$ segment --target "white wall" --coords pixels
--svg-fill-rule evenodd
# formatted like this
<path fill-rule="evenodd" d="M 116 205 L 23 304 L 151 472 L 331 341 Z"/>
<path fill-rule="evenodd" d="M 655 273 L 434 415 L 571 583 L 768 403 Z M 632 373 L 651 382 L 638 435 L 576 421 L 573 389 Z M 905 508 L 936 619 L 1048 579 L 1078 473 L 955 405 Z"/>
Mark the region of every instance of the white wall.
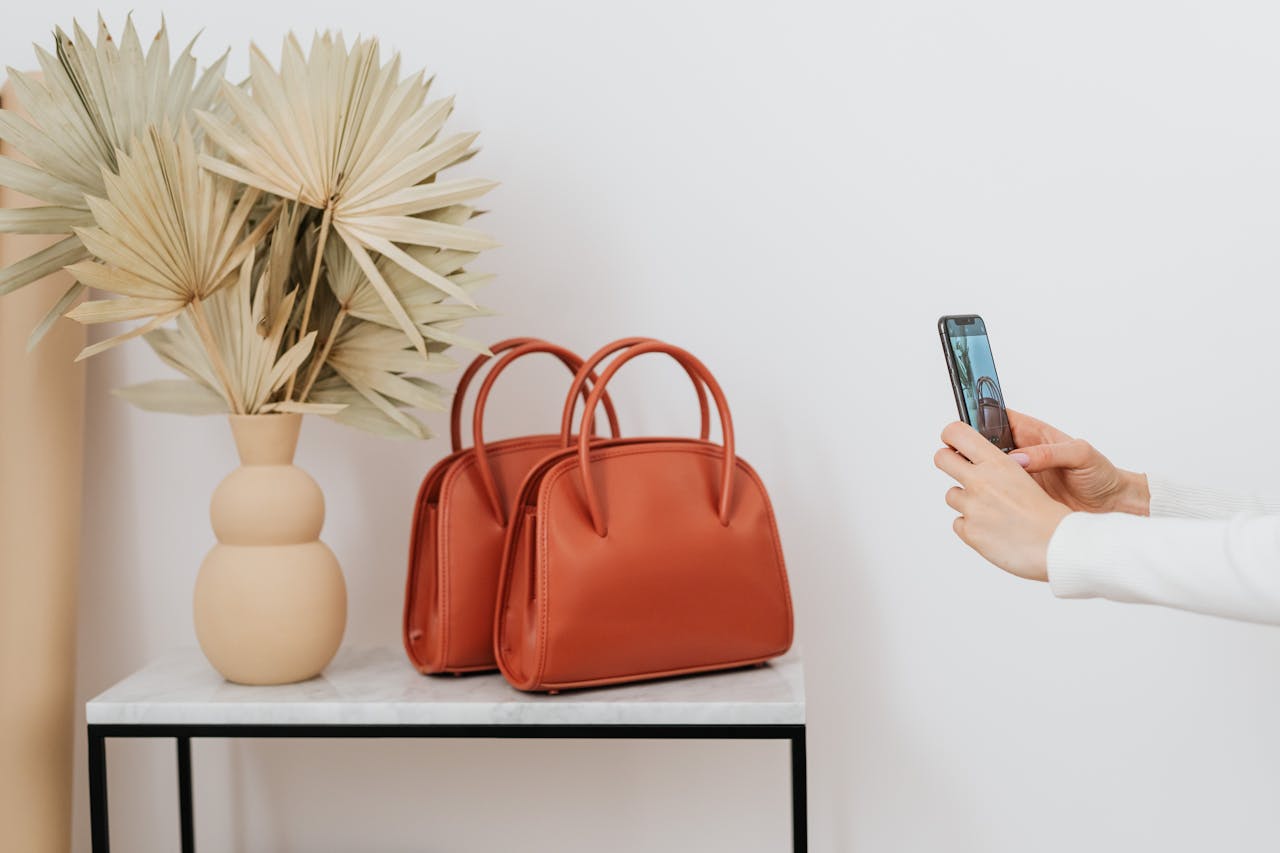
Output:
<path fill-rule="evenodd" d="M 230 42 L 242 70 L 247 35 L 272 49 L 287 26 L 378 33 L 459 96 L 457 125 L 481 129 L 485 151 L 469 169 L 502 180 L 488 225 L 506 244 L 483 264 L 502 278 L 485 296 L 503 316 L 471 328 L 486 338 L 532 332 L 584 349 L 624 333 L 654 334 L 691 347 L 718 373 L 734 407 L 742 453 L 764 474 L 780 518 L 810 675 L 811 831 L 814 851 L 1271 850 L 1280 834 L 1279 632 L 1159 610 L 1054 600 L 1045 587 L 1002 576 L 952 538 L 942 476 L 930 467 L 938 431 L 954 414 L 933 322 L 942 312 L 985 313 L 1010 402 L 1090 438 L 1121 462 L 1228 485 L 1260 483 L 1280 471 L 1269 434 L 1280 413 L 1274 312 L 1280 271 L 1280 54 L 1273 43 L 1280 12 L 1268 2 L 1091 0 L 1067 4 L 901 0 L 834 5 L 224 2 L 165 10 L 175 34 L 203 27 L 206 57 Z M 198 744 L 198 833 L 209 851 L 783 850 L 787 833 L 783 751 L 774 746 L 437 743 Z M 138 414 L 106 395 L 109 387 L 165 374 L 147 350 L 133 346 L 92 363 L 79 682 L 86 697 L 168 648 L 194 643 L 188 602 L 197 565 L 211 542 L 206 499 L 234 459 L 225 424 Z M 311 422 L 298 457 L 327 490 L 327 538 L 346 566 L 351 602 L 349 642 L 396 644 L 409 510 L 417 480 L 445 446 L 394 444 Z M 172 751 L 166 744 L 111 747 L 113 825 L 120 850 L 173 850 L 176 828 Z M 670 366 L 638 365 L 618 400 L 629 432 L 691 430 L 691 395 Z M 553 419 L 561 378 L 549 364 L 531 364 L 503 390 L 494 431 L 536 430 Z M 7 9 L 0 61 L 30 65 L 28 44 L 92 5 L 51 0 Z M 149 28 L 162 6 L 134 0 L 106 5 L 113 22 L 130 6 Z M 78 849 L 86 849 L 84 795 L 79 790 Z"/>

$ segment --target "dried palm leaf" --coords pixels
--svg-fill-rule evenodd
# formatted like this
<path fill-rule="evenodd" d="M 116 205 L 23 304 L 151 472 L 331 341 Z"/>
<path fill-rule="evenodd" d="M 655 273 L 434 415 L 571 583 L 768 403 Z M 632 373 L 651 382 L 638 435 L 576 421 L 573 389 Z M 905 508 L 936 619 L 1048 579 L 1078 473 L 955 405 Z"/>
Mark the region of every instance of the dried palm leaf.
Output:
<path fill-rule="evenodd" d="M 193 415 L 224 414 L 230 411 L 225 400 L 219 392 L 208 386 L 192 380 L 161 379 L 113 390 L 113 394 L 144 410 L 151 411 Z"/>
<path fill-rule="evenodd" d="M 150 318 L 132 330 L 87 347 L 78 355 L 81 360 L 155 328 L 188 309 L 218 369 L 222 386 L 230 392 L 233 411 L 244 412 L 243 399 L 237 399 L 235 383 L 218 359 L 218 348 L 203 303 L 236 278 L 236 271 L 273 223 L 271 216 L 246 233 L 246 223 L 258 193 L 253 189 L 235 198 L 236 186 L 199 168 L 193 135 L 184 123 L 175 135 L 169 128 L 150 127 L 131 154 L 118 153 L 119 174 L 105 176 L 106 199 L 88 199 L 97 226 L 75 229 L 80 240 L 100 260 L 75 263 L 68 268 L 81 283 L 113 294 L 117 297 L 83 303 L 67 315 L 85 324 Z"/>
<path fill-rule="evenodd" d="M 285 292 L 294 289 L 289 286 L 291 282 L 299 280 L 295 273 L 297 256 L 306 252 L 298 252 L 300 233 L 304 218 L 302 207 L 295 203 L 286 203 L 285 209 L 272 231 L 269 250 L 263 269 L 266 302 L 260 332 L 264 333 L 280 312 Z"/>
<path fill-rule="evenodd" d="M 332 374 L 315 385 L 313 398 L 339 402 L 344 406 L 339 412 L 329 415 L 330 419 L 342 424 L 380 436 L 401 439 L 426 439 L 433 435 L 417 418 L 410 418 L 410 428 L 391 418 L 338 376 Z"/>
<path fill-rule="evenodd" d="M 426 286 L 412 274 L 381 257 L 376 266 L 415 324 L 420 327 L 441 321 L 488 315 L 488 311 L 474 305 L 469 296 L 473 288 L 492 280 L 492 274 L 469 273 L 464 267 L 476 257 L 478 253 L 410 246 L 406 251 L 424 266 L 448 280 L 455 288 L 468 294 L 469 300 L 464 304 L 444 302 L 451 294 L 432 286 Z M 398 325 L 363 270 L 342 244 L 335 244 L 334 260 L 327 256 L 326 263 L 342 267 L 340 275 L 347 282 L 343 293 L 334 282 L 340 276 L 330 269 L 329 282 L 338 298 L 351 315 L 394 328 Z M 430 339 L 430 330 L 422 329 L 423 334 Z"/>
<path fill-rule="evenodd" d="M 489 276 L 469 272 L 466 265 L 494 241 L 468 227 L 478 212 L 468 204 L 495 185 L 480 179 L 438 181 L 439 172 L 472 156 L 475 134 L 441 135 L 453 103 L 427 100 L 429 84 L 420 73 L 401 79 L 399 58 L 382 63 L 376 42 L 318 34 L 305 54 L 295 37 L 286 39 L 278 71 L 255 46 L 249 83 L 239 88 L 222 81 L 222 59 L 197 82 L 190 46 L 171 67 L 164 29 L 145 53 L 130 20 L 118 48 L 101 22 L 96 46 L 77 25 L 72 39 L 59 31 L 57 56 L 41 53 L 44 81 L 14 75 L 33 115 L 29 122 L 0 111 L 0 135 L 34 164 L 0 158 L 0 183 L 36 196 L 45 206 L 0 214 L 0 231 L 65 234 L 65 241 L 0 272 L 0 295 L 63 266 L 78 278 L 42 329 L 91 285 L 106 295 L 68 312 L 83 323 L 135 321 L 137 326 L 84 349 L 82 359 L 139 334 L 185 378 L 147 382 L 117 393 L 143 408 L 191 413 L 299 411 L 321 414 L 378 433 L 425 439 L 430 433 L 407 409 L 443 409 L 448 392 L 422 376 L 455 367 L 442 352 L 455 344 L 485 350 L 457 333 L 462 320 L 485 313 L 470 296 Z M 194 107 L 208 146 L 184 120 Z"/>
<path fill-rule="evenodd" d="M 256 288 L 251 287 L 254 259 L 252 254 L 243 261 L 237 283 L 216 292 L 205 304 L 205 314 L 222 363 L 226 365 L 233 386 L 221 388 L 215 359 L 209 354 L 192 313 L 183 313 L 174 329 L 157 329 L 145 337 L 162 360 L 189 376 L 191 381 L 171 380 L 165 385 L 154 382 L 120 390 L 117 394 L 144 408 L 192 414 L 206 413 L 212 405 L 208 395 L 213 394 L 221 405 L 220 411 L 234 411 L 235 400 L 243 401 L 243 411 L 248 414 L 287 411 L 335 414 L 342 406 L 330 404 L 301 404 L 271 399 L 308 356 L 316 340 L 314 331 L 279 355 L 297 291 L 285 293 L 277 316 L 269 322 L 266 316 L 268 292 L 266 276 L 260 276 Z"/>
<path fill-rule="evenodd" d="M 223 73 L 225 54 L 197 78 L 197 63 L 191 52 L 194 39 L 171 65 L 168 35 L 164 23 L 145 53 L 131 19 L 127 19 L 120 43 L 114 41 L 100 17 L 96 42 L 76 23 L 71 36 L 56 29 L 56 56 L 37 46 L 36 53 L 43 76 L 29 76 L 11 68 L 7 71 L 29 116 L 27 120 L 8 110 L 0 110 L 0 137 L 31 163 L 0 156 L 0 184 L 46 203 L 37 207 L 0 211 L 0 232 L 68 235 L 46 248 L 0 271 L 0 296 L 90 256 L 74 229 L 94 224 L 86 198 L 106 195 L 105 175 L 117 173 L 119 152 L 127 153 L 146 127 L 166 123 L 176 126 L 195 108 L 211 110 Z M 32 347 L 85 288 L 77 281 L 36 328 L 28 343 Z"/>
<path fill-rule="evenodd" d="M 332 321 L 328 323 L 317 315 L 317 327 L 328 330 L 318 356 L 312 360 L 299 399 L 305 401 L 347 319 L 351 317 L 397 329 L 399 324 L 389 311 L 369 278 L 344 244 L 335 241 L 326 247 L 324 260 L 325 276 L 333 301 Z M 463 346 L 478 352 L 487 352 L 483 345 L 455 334 L 456 321 L 492 313 L 485 309 L 469 305 L 445 302 L 449 295 L 428 285 L 382 257 L 375 264 L 415 326 L 425 339 Z M 469 273 L 462 268 L 476 254 L 412 246 L 408 251 L 424 264 L 465 292 L 490 280 L 493 275 Z"/>
<path fill-rule="evenodd" d="M 221 90 L 239 125 L 205 111 L 197 114 L 212 139 L 228 152 L 228 159 L 205 155 L 201 164 L 218 174 L 324 212 L 302 314 L 302 331 L 307 331 L 329 230 L 336 232 L 402 332 L 425 359 L 428 351 L 423 333 L 370 254 L 378 253 L 416 278 L 470 305 L 466 291 L 416 258 L 403 246 L 422 246 L 473 252 L 496 245 L 492 239 L 471 229 L 422 216 L 480 196 L 496 185 L 477 178 L 436 182 L 438 172 L 472 156 L 475 133 L 439 138 L 452 109 L 451 100 L 426 101 L 429 84 L 419 73 L 401 81 L 399 56 L 381 64 L 376 40 L 359 39 L 348 49 L 342 37 L 317 33 L 307 55 L 292 34 L 285 39 L 278 71 L 255 45 L 251 50 L 251 92 L 224 84 Z"/>
<path fill-rule="evenodd" d="M 316 383 L 310 398 L 317 402 L 346 404 L 348 408 L 334 417 L 341 422 L 378 432 L 416 438 L 427 438 L 430 434 L 422 423 L 402 409 L 408 407 L 438 411 L 444 410 L 449 396 L 447 389 L 413 374 L 439 373 L 454 369 L 457 363 L 438 352 L 439 345 L 429 346 L 427 356 L 408 344 L 399 330 L 354 318 L 338 335 L 324 364 L 331 372 Z"/>

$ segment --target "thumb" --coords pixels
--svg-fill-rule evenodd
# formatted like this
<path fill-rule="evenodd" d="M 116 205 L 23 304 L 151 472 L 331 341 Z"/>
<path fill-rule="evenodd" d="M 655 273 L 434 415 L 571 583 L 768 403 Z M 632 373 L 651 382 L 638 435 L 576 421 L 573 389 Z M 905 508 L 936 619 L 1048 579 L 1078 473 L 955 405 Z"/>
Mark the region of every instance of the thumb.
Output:
<path fill-rule="evenodd" d="M 1089 446 L 1076 438 L 1067 442 L 1043 444 L 1019 448 L 1010 453 L 1010 458 L 1030 473 L 1035 473 L 1055 469 L 1083 467 L 1088 462 Z"/>

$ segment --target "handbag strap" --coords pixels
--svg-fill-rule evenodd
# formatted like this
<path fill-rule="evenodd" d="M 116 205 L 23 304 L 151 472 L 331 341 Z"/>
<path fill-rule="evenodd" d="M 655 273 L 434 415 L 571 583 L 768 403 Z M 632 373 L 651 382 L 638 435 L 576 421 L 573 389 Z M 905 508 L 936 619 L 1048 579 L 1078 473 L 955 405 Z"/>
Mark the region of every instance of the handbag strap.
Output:
<path fill-rule="evenodd" d="M 494 517 L 502 527 L 506 527 L 507 519 L 488 457 L 487 449 L 483 437 L 483 419 L 490 392 L 498 377 L 516 360 L 534 353 L 548 353 L 555 356 L 571 371 L 577 371 L 582 364 L 582 359 L 570 350 L 542 340 L 531 339 L 514 347 L 496 363 L 486 376 L 478 392 L 473 414 L 473 448 L 480 477 Z M 613 437 L 618 438 L 620 433 L 616 412 L 608 395 L 603 395 L 604 406 Z M 586 386 L 582 386 L 576 391 L 586 397 L 590 389 Z M 594 385 L 596 377 L 592 372 L 587 378 Z"/>
<path fill-rule="evenodd" d="M 720 419 L 723 438 L 723 455 L 718 512 L 720 524 L 728 526 L 735 463 L 734 434 L 729 408 L 722 390 L 705 365 L 687 351 L 659 341 L 650 340 L 629 347 L 610 362 L 593 386 L 585 404 L 578 442 L 579 460 L 587 507 L 595 530 L 600 537 L 607 537 L 607 523 L 590 470 L 590 443 L 585 432 L 592 428 L 595 410 L 604 396 L 606 387 L 623 365 L 641 355 L 658 352 L 671 356 L 708 389 L 715 402 Z"/>
<path fill-rule="evenodd" d="M 470 384 L 483 365 L 491 359 L 501 353 L 537 339 L 527 337 L 514 337 L 497 342 L 489 347 L 489 353 L 477 356 L 467 367 L 460 377 L 453 396 L 450 425 L 452 452 L 456 452 L 462 449 L 461 436 L 462 411 L 465 394 Z"/>
<path fill-rule="evenodd" d="M 602 347 L 589 357 L 578 370 L 567 396 L 561 422 L 561 447 L 571 447 L 571 429 L 573 416 L 581 390 L 587 381 L 595 381 L 594 371 L 604 359 L 618 351 L 657 340 L 649 337 L 629 337 L 616 340 Z M 701 381 L 694 371 L 682 363 L 692 382 L 698 397 L 700 409 L 700 438 L 708 441 L 710 433 L 710 413 L 706 392 Z M 586 395 L 581 393 L 582 398 L 586 400 Z"/>
<path fill-rule="evenodd" d="M 982 392 L 984 385 L 990 386 L 990 391 L 989 398 L 993 400 L 1000 401 L 1000 394 L 999 389 L 994 379 L 985 375 L 978 378 L 975 384 L 975 389 L 976 393 L 979 398 L 983 396 Z"/>

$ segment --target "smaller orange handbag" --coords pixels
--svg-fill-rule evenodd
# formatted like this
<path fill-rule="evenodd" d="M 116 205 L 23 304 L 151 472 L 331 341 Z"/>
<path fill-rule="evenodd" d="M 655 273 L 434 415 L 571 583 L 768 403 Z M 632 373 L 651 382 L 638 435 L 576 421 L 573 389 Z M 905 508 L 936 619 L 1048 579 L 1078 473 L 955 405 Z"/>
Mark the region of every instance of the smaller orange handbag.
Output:
<path fill-rule="evenodd" d="M 497 662 L 505 678 L 520 690 L 548 692 L 744 666 L 784 654 L 793 636 L 792 607 L 779 537 L 767 493 L 757 474 L 735 452 L 733 425 L 723 392 L 704 365 L 689 353 L 661 342 L 628 340 L 609 345 L 580 368 L 566 406 L 568 419 L 593 367 L 608 353 L 622 349 L 592 385 L 576 440 L 562 427 L 563 450 L 545 457 L 528 474 L 514 502 L 503 555 L 493 641 Z M 588 441 L 594 413 L 619 368 L 640 355 L 656 352 L 672 356 L 693 376 L 701 397 L 704 385 L 718 409 L 723 439 L 634 438 Z"/>
<path fill-rule="evenodd" d="M 583 364 L 581 358 L 567 349 L 533 338 L 512 338 L 491 346 L 493 354 L 506 353 L 488 374 L 478 394 L 474 411 L 474 447 L 462 449 L 461 410 L 467 388 L 489 356 L 478 356 L 461 375 L 455 394 L 451 416 L 452 452 L 430 469 L 419 489 L 412 526 L 403 621 L 403 638 L 406 652 L 416 668 L 423 673 L 459 673 L 494 669 L 492 622 L 507 515 L 501 496 L 513 497 L 530 467 L 562 443 L 559 434 L 527 436 L 485 444 L 480 436 L 485 405 L 494 382 L 513 361 L 533 353 L 552 353 L 573 372 Z M 607 397 L 603 404 L 614 436 L 618 435 L 617 417 Z M 593 373 L 576 386 L 584 396 Z"/>

